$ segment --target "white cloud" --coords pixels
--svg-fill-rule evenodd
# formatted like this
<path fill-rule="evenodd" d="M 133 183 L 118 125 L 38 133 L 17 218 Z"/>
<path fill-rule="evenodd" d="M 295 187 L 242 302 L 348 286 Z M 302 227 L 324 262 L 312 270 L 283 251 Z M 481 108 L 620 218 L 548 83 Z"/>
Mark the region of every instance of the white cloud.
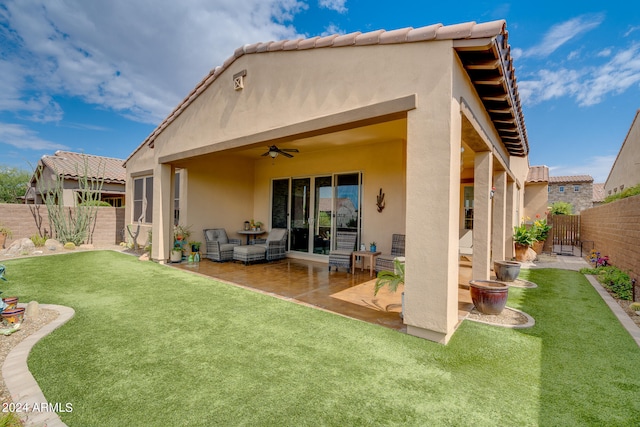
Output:
<path fill-rule="evenodd" d="M 610 48 L 605 48 L 598 52 L 597 51 L 597 56 L 602 57 L 609 57 L 612 53 L 612 49 Z"/>
<path fill-rule="evenodd" d="M 210 70 L 223 63 L 238 47 L 254 42 L 294 38 L 298 36 L 294 28 L 286 23 L 307 4 L 297 0 L 192 0 L 181 2 L 170 0 L 143 1 L 115 0 L 107 2 L 89 2 L 82 0 L 70 0 L 63 2 L 47 2 L 35 0 L 10 0 L 5 2 L 6 11 L 0 14 L 0 36 L 11 43 L 5 54 L 6 61 L 0 61 L 0 110 L 16 112 L 37 121 L 59 120 L 63 113 L 56 101 L 55 96 L 70 96 L 115 111 L 142 122 L 156 124 L 166 116 L 177 104 Z"/>
<path fill-rule="evenodd" d="M 549 55 L 566 43 L 582 34 L 591 30 L 599 26 L 604 19 L 604 15 L 600 14 L 594 15 L 583 15 L 569 20 L 551 27 L 539 44 L 523 52 L 523 56 L 531 56 L 544 57 Z"/>
<path fill-rule="evenodd" d="M 519 91 L 524 104 L 533 105 L 556 98 L 567 97 L 574 97 L 580 106 L 588 106 L 598 104 L 609 94 L 619 94 L 624 92 L 634 85 L 640 83 L 640 44 L 635 44 L 617 53 L 607 62 L 599 66 L 573 70 L 565 68 L 554 70 L 542 69 L 533 77 L 524 79 L 518 83 Z"/>
<path fill-rule="evenodd" d="M 321 8 L 325 8 L 336 11 L 340 13 L 346 13 L 347 9 L 345 5 L 346 4 L 346 0 L 319 0 L 318 3 Z"/>
<path fill-rule="evenodd" d="M 589 175 L 594 178 L 594 183 L 604 183 L 606 180 L 616 157 L 617 156 L 614 155 L 610 156 L 595 156 L 587 158 L 584 163 L 572 165 L 549 165 L 550 175 L 555 176 L 564 176 Z"/>
<path fill-rule="evenodd" d="M 42 139 L 32 130 L 23 126 L 14 124 L 0 123 L 0 143 L 7 144 L 21 149 L 42 150 L 52 151 L 60 149 L 67 149 L 66 146 Z"/>
<path fill-rule="evenodd" d="M 345 34 L 345 31 L 341 29 L 336 25 L 332 23 L 326 27 L 324 32 L 320 35 L 324 37 L 325 36 L 337 34 Z"/>

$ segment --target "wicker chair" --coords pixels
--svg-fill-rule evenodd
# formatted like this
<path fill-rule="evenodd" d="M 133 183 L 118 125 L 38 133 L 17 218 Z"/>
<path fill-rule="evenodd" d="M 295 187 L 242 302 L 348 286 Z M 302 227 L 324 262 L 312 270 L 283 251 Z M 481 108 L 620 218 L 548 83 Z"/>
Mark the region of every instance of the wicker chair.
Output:
<path fill-rule="evenodd" d="M 376 273 L 383 270 L 390 271 L 394 271 L 394 259 L 397 257 L 405 257 L 405 234 L 392 234 L 392 246 L 390 254 L 383 254 L 379 255 L 376 259 L 375 268 Z"/>
<path fill-rule="evenodd" d="M 225 229 L 221 228 L 215 228 L 213 229 L 205 229 L 204 231 L 206 247 L 206 251 L 205 258 L 220 262 L 232 260 L 233 259 L 234 247 L 241 245 L 241 239 L 229 239 Z"/>
<path fill-rule="evenodd" d="M 286 255 L 287 229 L 272 229 L 266 239 L 255 239 L 250 245 L 238 246 L 233 249 L 233 259 L 246 263 L 257 261 L 271 261 L 284 258 Z"/>
<path fill-rule="evenodd" d="M 341 267 L 345 267 L 348 273 L 351 268 L 351 263 L 352 253 L 355 249 L 357 237 L 357 233 L 353 232 L 336 232 L 336 249 L 329 252 L 329 263 L 328 268 L 331 272 L 331 267 L 335 267 L 336 271 Z"/>

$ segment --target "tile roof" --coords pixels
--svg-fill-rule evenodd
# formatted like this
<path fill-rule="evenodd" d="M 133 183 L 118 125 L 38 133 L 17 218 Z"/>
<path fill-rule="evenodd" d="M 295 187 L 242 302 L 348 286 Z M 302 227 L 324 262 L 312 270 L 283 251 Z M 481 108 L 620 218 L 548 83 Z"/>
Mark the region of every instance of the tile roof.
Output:
<path fill-rule="evenodd" d="M 504 144 L 512 155 L 525 156 L 529 151 L 526 129 L 509 45 L 505 19 L 483 23 L 469 22 L 445 26 L 440 23 L 418 28 L 409 27 L 390 31 L 378 30 L 365 33 L 358 32 L 342 35 L 335 34 L 323 37 L 304 38 L 249 44 L 239 48 L 221 65 L 212 70 L 157 127 L 129 157 L 125 162 L 145 145 L 152 147 L 157 136 L 168 126 L 237 59 L 245 55 L 279 51 L 290 51 L 355 46 L 396 44 L 445 40 L 453 40 L 455 49 L 476 89 Z"/>
<path fill-rule="evenodd" d="M 526 181 L 527 182 L 535 183 L 536 182 L 549 182 L 549 168 L 546 166 L 533 166 L 529 168 L 529 172 Z"/>
<path fill-rule="evenodd" d="M 593 178 L 588 175 L 578 175 L 574 176 L 563 176 L 549 177 L 549 183 L 576 183 L 593 182 Z"/>
<path fill-rule="evenodd" d="M 605 183 L 594 183 L 593 186 L 593 194 L 592 201 L 595 202 L 603 202 L 606 196 L 605 189 Z"/>
<path fill-rule="evenodd" d="M 87 164 L 88 176 L 91 178 L 99 178 L 102 174 L 105 183 L 120 183 L 125 184 L 126 180 L 126 170 L 124 167 L 124 160 L 120 159 L 91 155 L 87 154 L 63 151 L 56 151 L 53 156 L 43 156 L 40 161 L 44 166 L 48 167 L 68 179 L 75 179 L 84 174 L 84 163 L 86 159 Z"/>

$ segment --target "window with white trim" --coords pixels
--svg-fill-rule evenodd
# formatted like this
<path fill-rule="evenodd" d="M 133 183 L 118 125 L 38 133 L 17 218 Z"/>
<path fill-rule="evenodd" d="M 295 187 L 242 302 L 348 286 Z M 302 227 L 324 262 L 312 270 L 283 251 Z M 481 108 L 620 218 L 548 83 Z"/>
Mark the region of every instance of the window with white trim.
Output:
<path fill-rule="evenodd" d="M 573 191 L 575 192 L 579 192 L 580 190 L 580 185 L 574 185 L 573 187 Z"/>
<path fill-rule="evenodd" d="M 563 186 L 559 186 L 559 191 L 560 193 L 564 193 L 565 187 Z"/>
<path fill-rule="evenodd" d="M 147 176 L 134 179 L 133 221 L 136 222 L 140 219 L 142 223 L 150 224 L 153 220 L 152 216 L 153 206 L 153 176 Z"/>

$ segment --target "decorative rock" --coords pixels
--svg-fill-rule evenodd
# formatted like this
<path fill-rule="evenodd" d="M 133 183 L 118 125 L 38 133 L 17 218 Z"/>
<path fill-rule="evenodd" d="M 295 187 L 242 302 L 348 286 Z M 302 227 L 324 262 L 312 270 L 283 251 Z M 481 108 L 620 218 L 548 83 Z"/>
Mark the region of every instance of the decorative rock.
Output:
<path fill-rule="evenodd" d="M 88 250 L 92 250 L 94 249 L 94 245 L 92 244 L 81 244 L 79 247 L 79 249 Z"/>
<path fill-rule="evenodd" d="M 141 255 L 138 259 L 141 261 L 148 261 L 149 259 L 149 254 L 150 253 L 146 252 L 145 253 Z"/>
<path fill-rule="evenodd" d="M 30 301 L 27 305 L 25 312 L 25 317 L 29 319 L 34 318 L 34 319 L 38 317 L 39 315 L 39 305 L 37 301 Z"/>
<path fill-rule="evenodd" d="M 29 254 L 34 250 L 35 250 L 35 246 L 33 242 L 28 238 L 24 238 L 15 240 L 6 251 L 6 255 L 12 256 L 16 255 L 20 255 Z"/>
<path fill-rule="evenodd" d="M 47 239 L 45 243 L 45 248 L 51 251 L 57 251 L 62 249 L 63 247 L 61 243 L 55 239 Z"/>

